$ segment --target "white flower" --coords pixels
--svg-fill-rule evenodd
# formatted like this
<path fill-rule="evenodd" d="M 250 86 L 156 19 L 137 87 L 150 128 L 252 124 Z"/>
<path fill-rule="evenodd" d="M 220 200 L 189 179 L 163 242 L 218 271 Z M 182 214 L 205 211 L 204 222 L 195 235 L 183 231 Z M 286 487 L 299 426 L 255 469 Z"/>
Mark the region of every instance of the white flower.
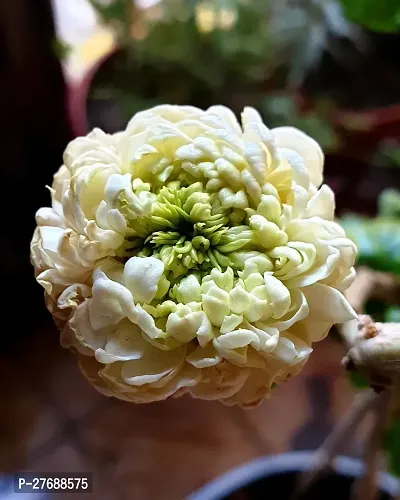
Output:
<path fill-rule="evenodd" d="M 312 342 L 323 339 L 333 324 L 354 318 L 354 313 L 342 294 L 354 278 L 355 247 L 334 220 L 334 195 L 322 182 L 323 155 L 317 143 L 298 130 L 288 127 L 269 130 L 254 109 L 244 109 L 241 127 L 230 110 L 217 105 L 205 111 L 189 106 L 161 106 L 134 115 L 124 132 L 110 136 L 98 130 L 69 144 L 51 190 L 52 207 L 37 211 L 37 226 L 31 245 L 31 256 L 38 282 L 45 288 L 47 306 L 62 327 L 62 343 L 79 352 L 81 368 L 100 391 L 134 402 L 149 402 L 183 394 L 252 407 L 267 397 L 273 384 L 299 372 L 312 350 Z"/>

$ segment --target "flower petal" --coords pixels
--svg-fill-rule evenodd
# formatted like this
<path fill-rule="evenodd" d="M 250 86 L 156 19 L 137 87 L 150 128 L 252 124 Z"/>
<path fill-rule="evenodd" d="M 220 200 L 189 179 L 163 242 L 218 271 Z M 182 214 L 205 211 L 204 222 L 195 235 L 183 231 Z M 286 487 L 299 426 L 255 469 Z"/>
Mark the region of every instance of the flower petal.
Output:
<path fill-rule="evenodd" d="M 146 303 L 150 303 L 156 294 L 157 293 L 158 283 L 164 271 L 164 265 L 162 261 L 153 257 L 142 258 L 140 257 L 132 257 L 125 263 L 123 279 L 125 286 L 130 290 L 134 298 L 135 302 Z"/>

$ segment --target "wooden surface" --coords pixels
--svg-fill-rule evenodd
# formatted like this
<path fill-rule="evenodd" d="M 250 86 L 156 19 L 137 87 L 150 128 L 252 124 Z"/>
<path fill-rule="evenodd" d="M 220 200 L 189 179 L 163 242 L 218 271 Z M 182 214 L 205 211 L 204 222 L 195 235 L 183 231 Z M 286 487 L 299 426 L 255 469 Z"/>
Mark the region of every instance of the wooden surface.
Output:
<path fill-rule="evenodd" d="M 92 472 L 94 476 L 94 495 L 87 495 L 87 499 L 96 500 L 174 500 L 183 499 L 187 494 L 228 469 L 258 456 L 281 452 L 290 449 L 312 449 L 319 445 L 334 423 L 344 412 L 352 396 L 347 379 L 340 366 L 340 361 L 343 354 L 341 347 L 332 337 L 318 344 L 302 374 L 274 390 L 273 397 L 254 410 L 244 411 L 238 408 L 228 408 L 216 402 L 204 402 L 187 397 L 146 405 L 135 405 L 104 397 L 91 388 L 78 372 L 73 355 L 59 347 L 57 331 L 50 329 L 38 335 L 33 332 L 24 353 L 20 351 L 0 362 L 0 373 L 3 390 L 0 418 L 0 473 L 28 470 L 37 472 L 54 471 Z"/>

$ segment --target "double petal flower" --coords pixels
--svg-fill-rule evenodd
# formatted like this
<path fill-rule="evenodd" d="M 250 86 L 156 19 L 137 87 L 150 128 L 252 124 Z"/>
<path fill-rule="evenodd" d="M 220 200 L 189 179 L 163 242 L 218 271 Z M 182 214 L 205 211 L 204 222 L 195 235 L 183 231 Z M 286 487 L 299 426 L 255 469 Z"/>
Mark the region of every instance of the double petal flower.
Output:
<path fill-rule="evenodd" d="M 227 107 L 215 106 L 205 111 L 190 106 L 161 106 L 136 114 L 123 132 L 109 136 L 98 129 L 69 143 L 64 156 L 64 163 L 55 176 L 51 191 L 52 207 L 39 209 L 30 253 L 38 282 L 44 287 L 47 305 L 62 329 L 61 344 L 76 349 L 83 372 L 101 392 L 134 402 L 150 402 L 184 394 L 252 407 L 269 395 L 272 385 L 298 373 L 312 351 L 312 343 L 323 339 L 333 324 L 355 317 L 342 292 L 353 282 L 356 250 L 334 218 L 334 195 L 328 186 L 322 185 L 324 156 L 316 141 L 290 126 L 269 130 L 253 108 L 243 110 L 241 125 Z"/>

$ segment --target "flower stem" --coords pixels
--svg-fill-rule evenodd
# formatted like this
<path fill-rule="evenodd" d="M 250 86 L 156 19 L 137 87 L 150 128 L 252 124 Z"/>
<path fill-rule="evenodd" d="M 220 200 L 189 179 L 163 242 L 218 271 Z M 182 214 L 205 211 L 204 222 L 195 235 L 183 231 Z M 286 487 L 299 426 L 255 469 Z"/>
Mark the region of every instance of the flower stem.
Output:
<path fill-rule="evenodd" d="M 374 409 L 374 419 L 367 442 L 364 455 L 365 473 L 360 479 L 355 482 L 352 493 L 353 500 L 375 500 L 377 497 L 377 476 L 379 465 L 379 453 L 382 443 L 382 438 L 387 422 L 392 391 L 388 389 L 380 394 Z"/>
<path fill-rule="evenodd" d="M 355 430 L 368 412 L 376 403 L 379 396 L 375 391 L 369 389 L 357 395 L 354 400 L 348 412 L 344 417 L 337 425 L 318 450 L 315 451 L 312 460 L 311 469 L 301 476 L 294 495 L 293 500 L 300 498 L 301 494 L 323 475 L 331 464 L 334 458 L 349 442 L 354 435 Z"/>

